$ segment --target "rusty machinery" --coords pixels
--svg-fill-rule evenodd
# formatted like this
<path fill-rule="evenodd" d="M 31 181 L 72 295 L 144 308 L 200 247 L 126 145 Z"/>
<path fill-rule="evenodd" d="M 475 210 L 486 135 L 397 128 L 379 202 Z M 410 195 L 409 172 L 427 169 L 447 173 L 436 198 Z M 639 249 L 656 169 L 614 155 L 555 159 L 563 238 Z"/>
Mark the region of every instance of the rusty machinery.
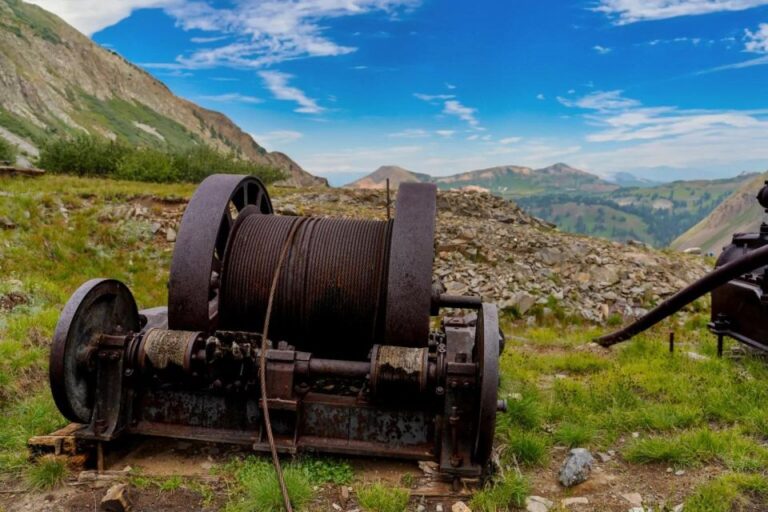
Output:
<path fill-rule="evenodd" d="M 716 262 L 714 271 L 679 292 L 630 325 L 616 332 L 604 336 L 596 340 L 600 345 L 609 346 L 627 340 L 673 314 L 700 297 L 711 292 L 711 318 L 709 329 L 718 337 L 718 354 L 722 356 L 723 336 L 729 336 L 753 348 L 768 352 L 768 221 L 768 181 L 757 194 L 757 200 L 766 213 L 766 219 L 762 223 L 758 232 L 733 234 L 731 243 L 724 247 Z"/>
<path fill-rule="evenodd" d="M 135 434 L 242 444 L 263 452 L 269 450 L 263 413 L 266 407 L 276 449 L 283 453 L 310 451 L 438 461 L 441 474 L 451 478 L 481 476 L 489 465 L 497 410 L 498 364 L 502 341 L 495 307 L 475 297 L 445 296 L 432 280 L 437 189 L 430 184 L 403 184 L 398 191 L 394 221 L 378 221 L 274 215 L 266 189 L 257 178 L 214 174 L 199 186 L 183 216 L 171 264 L 167 308 L 139 311 L 130 290 L 118 280 L 99 279 L 86 282 L 69 298 L 56 328 L 50 358 L 50 383 L 56 404 L 64 417 L 87 426 L 77 434 L 85 440 L 110 441 L 127 434 Z M 261 400 L 260 365 L 263 361 L 266 403 Z M 267 319 L 270 323 L 265 346 L 261 334 Z M 438 321 L 432 319 L 443 309 L 454 309 Z"/>

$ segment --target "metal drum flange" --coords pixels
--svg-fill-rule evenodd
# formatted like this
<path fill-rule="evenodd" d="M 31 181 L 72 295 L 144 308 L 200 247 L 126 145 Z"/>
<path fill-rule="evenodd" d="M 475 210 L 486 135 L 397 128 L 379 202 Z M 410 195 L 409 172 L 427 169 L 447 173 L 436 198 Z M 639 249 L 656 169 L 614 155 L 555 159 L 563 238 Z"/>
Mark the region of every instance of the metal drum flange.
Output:
<path fill-rule="evenodd" d="M 249 205 L 253 205 L 263 214 L 270 214 L 274 211 L 266 189 L 260 180 L 254 177 L 239 175 L 216 174 L 208 177 L 200 185 L 190 201 L 183 215 L 172 258 L 168 289 L 168 326 L 172 329 L 212 332 L 217 327 L 220 279 L 223 257 L 233 224 L 239 212 Z"/>
<path fill-rule="evenodd" d="M 434 256 L 434 241 L 436 218 L 436 185 L 423 183 L 402 183 L 399 188 L 396 203 L 396 215 L 394 220 L 388 269 L 384 344 L 415 347 L 424 345 L 429 335 L 429 326 L 432 297 L 432 271 Z"/>
<path fill-rule="evenodd" d="M 474 353 L 475 359 L 478 363 L 478 378 L 480 383 L 478 429 L 475 444 L 474 457 L 476 462 L 484 466 L 490 461 L 495 431 L 495 421 L 498 404 L 500 337 L 498 317 L 498 309 L 496 305 L 483 303 L 478 315 Z"/>
<path fill-rule="evenodd" d="M 96 373 L 91 362 L 98 336 L 102 334 L 113 335 L 125 335 L 140 330 L 139 314 L 133 296 L 127 287 L 119 281 L 111 279 L 93 279 L 85 283 L 74 293 L 65 306 L 55 330 L 50 353 L 49 378 L 54 401 L 62 415 L 74 422 L 89 423 L 93 409 Z"/>

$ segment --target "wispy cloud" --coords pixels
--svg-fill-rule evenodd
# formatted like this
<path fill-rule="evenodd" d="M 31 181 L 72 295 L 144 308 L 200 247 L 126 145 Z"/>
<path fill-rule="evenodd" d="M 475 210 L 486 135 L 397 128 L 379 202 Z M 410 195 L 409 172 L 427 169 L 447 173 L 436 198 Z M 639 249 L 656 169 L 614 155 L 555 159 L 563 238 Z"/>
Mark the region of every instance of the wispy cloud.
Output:
<path fill-rule="evenodd" d="M 747 53 L 759 54 L 761 56 L 739 62 L 716 67 L 701 72 L 698 74 L 706 74 L 715 72 L 759 66 L 768 64 L 768 23 L 761 23 L 755 31 L 745 30 L 743 51 Z"/>
<path fill-rule="evenodd" d="M 354 52 L 356 47 L 339 44 L 329 36 L 324 20 L 362 15 L 378 11 L 394 17 L 399 11 L 417 6 L 421 0 L 295 0 L 288 2 L 281 0 L 241 0 L 227 7 L 214 6 L 207 1 L 193 0 L 165 7 L 165 11 L 174 18 L 183 29 L 189 30 L 194 29 L 228 34 L 235 38 L 234 42 L 217 47 L 197 50 L 188 55 L 179 56 L 175 61 L 182 66 L 192 68 L 207 68 L 221 66 L 240 68 L 258 68 L 300 58 L 340 56 Z"/>
<path fill-rule="evenodd" d="M 203 44 L 215 42 L 223 40 L 227 38 L 227 36 L 217 36 L 213 37 L 193 37 L 189 40 L 193 43 L 199 44 Z"/>
<path fill-rule="evenodd" d="M 445 138 L 449 138 L 453 136 L 456 132 L 455 130 L 436 130 L 435 133 L 440 136 Z"/>
<path fill-rule="evenodd" d="M 541 100 L 542 101 L 546 99 L 545 95 L 541 93 L 538 93 L 536 97 L 537 100 Z"/>
<path fill-rule="evenodd" d="M 402 164 L 402 160 L 422 153 L 424 148 L 417 145 L 405 145 L 407 146 L 375 147 L 362 147 L 343 150 L 317 153 L 309 155 L 302 159 L 303 165 L 317 174 L 324 175 L 346 172 L 371 171 L 377 168 L 386 162 Z"/>
<path fill-rule="evenodd" d="M 502 145 L 508 145 L 517 143 L 521 141 L 523 139 L 520 137 L 507 137 L 499 140 L 498 143 Z"/>
<path fill-rule="evenodd" d="M 431 102 L 452 99 L 456 96 L 452 94 L 434 94 L 434 95 L 418 93 L 414 93 L 414 96 L 419 99 L 424 101 Z"/>
<path fill-rule="evenodd" d="M 406 129 L 401 131 L 388 134 L 389 137 L 396 138 L 407 138 L 411 139 L 420 138 L 424 138 L 429 137 L 429 131 L 422 129 Z"/>
<path fill-rule="evenodd" d="M 259 73 L 266 85 L 276 99 L 295 102 L 300 106 L 293 111 L 300 113 L 313 114 L 321 113 L 326 110 L 319 105 L 316 100 L 310 98 L 301 90 L 293 86 L 288 85 L 293 76 L 289 74 L 277 71 L 263 71 Z"/>
<path fill-rule="evenodd" d="M 602 112 L 612 111 L 639 106 L 640 102 L 634 99 L 624 98 L 622 90 L 615 90 L 611 91 L 599 91 L 576 99 L 572 99 L 558 96 L 557 99 L 560 103 L 568 107 L 576 107 L 589 110 L 596 110 Z M 568 94 L 572 94 L 576 91 L 570 90 Z"/>
<path fill-rule="evenodd" d="M 592 47 L 594 51 L 601 55 L 604 55 L 612 52 L 612 48 L 606 47 L 600 45 L 596 45 Z"/>
<path fill-rule="evenodd" d="M 572 101 L 562 102 L 567 106 L 584 110 L 583 117 L 595 130 L 585 136 L 587 142 L 619 144 L 619 148 L 582 154 L 581 158 L 593 165 L 608 169 L 666 166 L 681 167 L 715 163 L 737 166 L 739 161 L 755 160 L 768 157 L 768 110 L 694 110 L 682 109 L 672 106 L 644 106 L 637 100 L 624 97 L 621 90 L 595 93 Z"/>
<path fill-rule="evenodd" d="M 645 21 L 666 19 L 683 16 L 701 15 L 726 11 L 740 11 L 768 4 L 768 0 L 599 0 L 598 6 L 591 8 L 595 11 L 604 13 L 609 16 L 618 24 L 628 24 Z"/>
<path fill-rule="evenodd" d="M 252 137 L 260 144 L 264 146 L 269 150 L 295 142 L 303 137 L 303 133 L 291 130 L 277 130 L 259 134 L 251 134 Z"/>
<path fill-rule="evenodd" d="M 226 93 L 224 94 L 199 96 L 199 99 L 212 102 L 231 103 L 241 103 L 254 104 L 263 103 L 263 100 L 257 97 L 245 95 L 238 93 Z"/>
<path fill-rule="evenodd" d="M 477 110 L 463 105 L 457 100 L 447 100 L 444 104 L 443 113 L 447 115 L 455 116 L 464 121 L 472 127 L 479 127 L 479 122 L 476 117 Z"/>

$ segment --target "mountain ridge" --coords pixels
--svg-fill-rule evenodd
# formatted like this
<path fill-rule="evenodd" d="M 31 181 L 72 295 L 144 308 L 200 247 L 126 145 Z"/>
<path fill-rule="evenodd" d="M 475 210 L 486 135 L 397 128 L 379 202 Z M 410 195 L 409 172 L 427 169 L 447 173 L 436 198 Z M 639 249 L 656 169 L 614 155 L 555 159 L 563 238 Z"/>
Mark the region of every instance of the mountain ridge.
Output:
<path fill-rule="evenodd" d="M 180 149 L 204 143 L 222 151 L 232 151 L 244 158 L 283 170 L 287 174 L 286 184 L 299 186 L 322 185 L 328 182 L 306 172 L 288 156 L 279 152 L 268 152 L 224 114 L 200 106 L 191 101 L 174 95 L 165 84 L 113 51 L 103 48 L 53 14 L 37 6 L 17 0 L 0 0 L 0 135 L 18 144 L 30 156 L 34 156 L 41 145 L 50 137 L 88 132 L 114 139 L 121 138 L 132 144 L 166 148 Z"/>

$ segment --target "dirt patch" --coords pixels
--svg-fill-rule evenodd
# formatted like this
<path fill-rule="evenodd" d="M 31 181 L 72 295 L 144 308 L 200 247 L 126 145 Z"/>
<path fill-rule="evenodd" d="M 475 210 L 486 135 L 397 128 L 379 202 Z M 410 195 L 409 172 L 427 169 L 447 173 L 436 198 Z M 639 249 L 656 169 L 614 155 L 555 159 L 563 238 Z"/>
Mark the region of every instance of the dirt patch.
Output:
<path fill-rule="evenodd" d="M 9 312 L 19 305 L 24 305 L 29 303 L 29 298 L 24 294 L 20 292 L 10 292 L 0 296 L 0 311 L 5 312 Z"/>

